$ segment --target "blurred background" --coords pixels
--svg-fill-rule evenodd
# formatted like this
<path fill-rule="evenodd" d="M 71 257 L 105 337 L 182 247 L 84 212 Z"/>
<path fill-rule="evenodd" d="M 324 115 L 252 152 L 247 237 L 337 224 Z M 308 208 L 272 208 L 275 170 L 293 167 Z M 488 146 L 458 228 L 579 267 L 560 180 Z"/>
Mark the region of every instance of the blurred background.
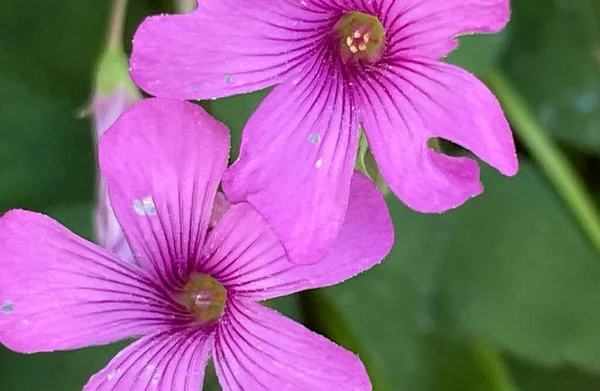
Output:
<path fill-rule="evenodd" d="M 600 4 L 596 0 L 513 0 L 513 19 L 502 35 L 463 37 L 460 48 L 447 59 L 476 73 L 496 91 L 513 126 L 519 147 L 521 168 L 516 178 L 507 178 L 482 165 L 485 194 L 444 215 L 423 215 L 410 211 L 392 196 L 387 196 L 397 232 L 394 250 L 380 266 L 346 283 L 325 290 L 309 292 L 272 303 L 276 308 L 360 354 L 369 368 L 376 391 L 398 390 L 423 391 L 575 391 L 600 390 L 600 216 L 597 210 L 600 194 Z M 102 49 L 110 7 L 109 0 L 4 0 L 0 6 L 0 213 L 15 207 L 43 211 L 91 240 L 95 177 L 95 150 L 90 117 L 80 116 L 89 106 L 95 66 Z M 0 391 L 79 390 L 124 344 L 27 357 L 0 348 Z M 204 103 L 209 110 L 231 128 L 236 154 L 241 128 L 265 92 Z M 172 2 L 156 0 L 130 0 L 125 38 L 128 43 L 136 26 L 146 15 L 175 11 Z M 213 374 L 206 379 L 206 390 L 219 390 Z"/>

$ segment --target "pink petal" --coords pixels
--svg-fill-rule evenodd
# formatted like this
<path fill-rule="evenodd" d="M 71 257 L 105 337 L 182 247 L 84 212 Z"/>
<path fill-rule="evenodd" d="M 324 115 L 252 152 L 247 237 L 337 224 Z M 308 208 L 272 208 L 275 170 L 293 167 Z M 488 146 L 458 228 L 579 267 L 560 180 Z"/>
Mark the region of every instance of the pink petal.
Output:
<path fill-rule="evenodd" d="M 250 119 L 244 131 L 239 159 L 226 173 L 223 183 L 225 193 L 232 202 L 247 201 L 253 205 L 275 229 L 281 239 L 292 261 L 298 263 L 313 263 L 322 257 L 338 234 L 346 211 L 350 180 L 357 150 L 358 128 L 352 97 L 344 83 L 333 74 L 323 72 L 307 74 L 297 85 L 290 82 L 279 85 L 265 100 Z"/>
<path fill-rule="evenodd" d="M 36 213 L 17 210 L 6 213 L 0 220 L 0 316 L 0 342 L 12 350 L 26 353 L 70 349 L 113 342 L 124 338 L 163 329 L 171 323 L 168 299 L 156 291 L 154 282 L 140 268 L 114 258 L 110 252 L 80 238 L 50 218 Z"/>
<path fill-rule="evenodd" d="M 165 332 L 147 336 L 137 341 L 122 351 L 102 370 L 92 377 L 84 388 L 84 391 L 117 391 L 121 390 L 134 391 L 199 391 L 202 387 L 205 369 L 214 341 L 213 331 L 196 328 L 184 328 L 179 330 Z"/>
<path fill-rule="evenodd" d="M 179 277 L 187 273 L 190 262 L 195 259 L 204 242 L 209 223 L 216 191 L 228 159 L 229 135 L 226 127 L 210 116 L 199 106 L 185 102 L 166 99 L 149 99 L 141 102 L 120 117 L 100 142 L 100 166 L 108 185 L 110 198 L 117 217 L 122 226 L 136 259 L 149 270 L 153 270 L 166 283 L 177 283 Z"/>
<path fill-rule="evenodd" d="M 214 202 L 213 209 L 211 214 L 210 223 L 210 229 L 216 227 L 223 217 L 231 207 L 231 203 L 230 203 L 222 192 L 217 192 Z"/>
<path fill-rule="evenodd" d="M 280 272 L 282 268 L 294 266 L 287 259 L 283 248 L 271 228 L 249 203 L 241 203 L 232 205 L 210 234 L 203 250 L 203 254 L 197 269 L 212 276 L 222 283 L 229 292 L 237 292 L 237 287 L 246 285 L 256 280 L 267 279 L 272 272 Z"/>
<path fill-rule="evenodd" d="M 383 176 L 394 193 L 411 208 L 423 212 L 440 212 L 459 206 L 468 199 L 481 193 L 483 189 L 479 180 L 479 169 L 476 162 L 468 158 L 449 157 L 433 151 L 427 145 L 427 139 L 434 137 L 440 137 L 454 142 L 470 150 L 505 175 L 515 175 L 519 167 L 510 128 L 497 100 L 487 88 L 472 75 L 454 66 L 436 62 L 407 60 L 392 66 L 360 84 L 364 112 L 363 121 L 368 140 Z"/>
<path fill-rule="evenodd" d="M 510 19 L 510 0 L 417 0 L 415 1 L 390 1 L 390 11 L 386 16 L 384 24 L 387 34 L 388 57 L 405 57 L 424 56 L 430 59 L 438 59 L 444 57 L 458 46 L 456 37 L 460 35 L 479 33 L 496 33 L 502 30 Z"/>
<path fill-rule="evenodd" d="M 131 63 L 132 78 L 142 88 L 153 95 L 191 99 L 205 99 L 226 96 L 260 89 L 279 83 L 292 74 L 301 74 L 306 60 L 310 58 L 316 44 L 335 22 L 328 13 L 306 7 L 296 0 L 257 0 L 242 2 L 235 0 L 202 0 L 194 12 L 183 15 L 164 15 L 147 18 L 140 26 L 135 34 Z"/>
<path fill-rule="evenodd" d="M 270 309 L 253 302 L 230 301 L 216 335 L 214 359 L 218 377 L 224 391 L 266 390 L 325 391 L 360 391 L 372 389 L 366 370 L 357 356 L 299 324 Z"/>
<path fill-rule="evenodd" d="M 205 250 L 207 256 L 203 266 L 208 274 L 212 274 L 237 296 L 261 300 L 289 294 L 303 290 L 333 285 L 348 279 L 380 262 L 390 250 L 393 243 L 393 226 L 383 197 L 370 180 L 357 172 L 353 177 L 347 214 L 339 236 L 324 259 L 313 265 L 298 265 L 289 262 L 277 238 L 270 228 L 251 206 L 244 204 L 234 205 L 209 238 Z"/>

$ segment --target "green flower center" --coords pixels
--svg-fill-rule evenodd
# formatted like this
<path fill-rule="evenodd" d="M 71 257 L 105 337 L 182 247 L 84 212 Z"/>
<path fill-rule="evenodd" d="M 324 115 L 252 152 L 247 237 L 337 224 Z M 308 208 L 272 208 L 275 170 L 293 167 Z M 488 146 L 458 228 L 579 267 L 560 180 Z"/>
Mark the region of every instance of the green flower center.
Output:
<path fill-rule="evenodd" d="M 334 29 L 340 40 L 340 53 L 344 62 L 351 61 L 364 61 L 373 63 L 378 61 L 382 58 L 385 44 L 385 31 L 379 19 L 371 15 L 359 12 L 351 12 L 344 15 L 336 24 Z"/>
<path fill-rule="evenodd" d="M 218 320 L 222 314 L 225 307 L 227 293 L 222 284 L 212 277 L 201 273 L 194 273 L 179 296 L 180 303 L 186 307 L 195 317 L 199 323 L 206 323 Z"/>

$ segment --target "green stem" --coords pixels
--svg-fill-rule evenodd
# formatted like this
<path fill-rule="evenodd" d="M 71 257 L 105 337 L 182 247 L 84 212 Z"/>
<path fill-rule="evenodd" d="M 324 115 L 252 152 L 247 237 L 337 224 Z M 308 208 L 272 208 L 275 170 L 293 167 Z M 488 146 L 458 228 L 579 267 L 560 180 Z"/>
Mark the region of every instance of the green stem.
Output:
<path fill-rule="evenodd" d="M 589 194 L 575 169 L 550 137 L 548 132 L 541 126 L 529 108 L 525 100 L 513 86 L 501 70 L 495 70 L 484 79 L 499 99 L 507 116 L 511 123 L 513 129 L 550 180 L 578 222 L 597 252 L 600 254 L 600 220 L 597 206 Z"/>
<path fill-rule="evenodd" d="M 382 374 L 381 365 L 377 365 L 365 348 L 361 344 L 350 329 L 333 303 L 330 301 L 325 293 L 317 289 L 300 293 L 300 302 L 307 325 L 317 332 L 321 333 L 340 345 L 358 355 L 368 371 L 374 390 L 379 391 L 383 391 L 392 390 L 387 381 Z"/>
<path fill-rule="evenodd" d="M 483 373 L 485 373 L 491 387 L 488 391 L 516 391 L 518 390 L 512 381 L 502 359 L 496 350 L 487 347 L 478 343 L 476 343 L 470 346 L 470 350 L 474 358 L 475 358 Z"/>
<path fill-rule="evenodd" d="M 197 0 L 176 0 L 176 9 L 178 13 L 189 13 L 196 9 L 197 5 Z"/>
<path fill-rule="evenodd" d="M 109 24 L 107 39 L 107 46 L 109 50 L 119 49 L 122 47 L 123 31 L 124 27 L 127 3 L 127 0 L 114 0 L 113 2 Z"/>

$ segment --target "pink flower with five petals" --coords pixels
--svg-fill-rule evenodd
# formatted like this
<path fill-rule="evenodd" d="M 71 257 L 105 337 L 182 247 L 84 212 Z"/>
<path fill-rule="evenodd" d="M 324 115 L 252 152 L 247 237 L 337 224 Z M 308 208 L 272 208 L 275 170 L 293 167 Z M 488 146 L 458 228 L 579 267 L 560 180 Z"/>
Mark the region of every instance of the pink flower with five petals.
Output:
<path fill-rule="evenodd" d="M 201 388 L 207 359 L 212 355 L 223 390 L 371 390 L 371 385 L 364 367 L 355 355 L 256 301 L 341 282 L 380 262 L 393 244 L 393 227 L 383 199 L 366 177 L 356 173 L 350 186 L 350 202 L 341 234 L 326 258 L 315 266 L 291 264 L 273 231 L 249 203 L 229 204 L 217 190 L 228 160 L 229 138 L 227 129 L 195 104 L 167 99 L 150 99 L 141 102 L 120 117 L 99 142 L 100 165 L 116 215 L 137 263 L 117 259 L 116 255 L 77 236 L 45 215 L 19 210 L 9 211 L 0 221 L 0 342 L 14 351 L 29 353 L 81 348 L 141 336 L 87 382 L 85 390 L 126 390 L 195 391 Z"/>
<path fill-rule="evenodd" d="M 496 33 L 504 27 L 510 16 L 508 0 L 200 0 L 197 9 L 190 14 L 153 16 L 145 20 L 136 32 L 130 72 L 136 83 L 152 95 L 188 99 L 208 99 L 242 93 L 276 85 L 249 121 L 244 131 L 239 159 L 226 174 L 223 185 L 234 201 L 246 200 L 255 206 L 275 228 L 292 259 L 297 262 L 310 262 L 323 256 L 341 228 L 347 205 L 360 128 L 364 131 L 382 175 L 393 192 L 409 207 L 422 212 L 444 212 L 483 192 L 477 163 L 469 158 L 448 156 L 428 148 L 428 139 L 435 137 L 447 139 L 466 148 L 505 175 L 515 175 L 518 165 L 511 131 L 499 104 L 491 92 L 471 74 L 457 67 L 438 61 L 458 46 L 455 36 L 473 33 Z"/>

